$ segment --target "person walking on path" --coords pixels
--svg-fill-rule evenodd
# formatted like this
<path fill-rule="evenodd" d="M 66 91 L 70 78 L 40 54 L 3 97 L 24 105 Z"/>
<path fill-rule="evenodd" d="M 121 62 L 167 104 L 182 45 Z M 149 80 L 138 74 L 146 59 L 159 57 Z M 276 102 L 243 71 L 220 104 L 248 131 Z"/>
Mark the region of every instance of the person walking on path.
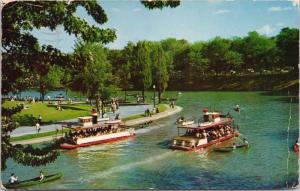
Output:
<path fill-rule="evenodd" d="M 38 135 L 41 129 L 39 122 L 37 122 L 36 124 L 36 128 Z"/>
<path fill-rule="evenodd" d="M 38 122 L 41 126 L 42 122 L 42 116 L 40 114 L 38 118 Z"/>

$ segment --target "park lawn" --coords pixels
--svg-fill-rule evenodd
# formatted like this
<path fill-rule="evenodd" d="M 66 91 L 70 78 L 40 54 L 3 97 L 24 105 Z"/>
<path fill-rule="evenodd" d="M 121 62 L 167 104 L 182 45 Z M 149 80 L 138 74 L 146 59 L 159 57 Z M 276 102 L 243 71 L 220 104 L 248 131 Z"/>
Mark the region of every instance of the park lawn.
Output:
<path fill-rule="evenodd" d="M 11 136 L 10 141 L 14 142 L 15 141 L 20 141 L 32 139 L 37 138 L 52 136 L 57 135 L 61 135 L 66 132 L 68 132 L 71 130 L 69 129 L 63 129 L 63 132 L 62 130 L 54 131 L 45 132 L 37 134 L 38 133 L 34 134 L 22 135 L 23 136 L 12 137 Z"/>
<path fill-rule="evenodd" d="M 14 116 L 14 117 L 20 124 L 21 125 L 34 125 L 36 120 L 40 114 L 42 117 L 42 122 L 45 123 L 53 123 L 58 121 L 77 118 L 77 117 L 90 115 L 92 107 L 92 106 L 85 104 L 66 104 L 62 105 L 63 111 L 60 111 L 56 110 L 56 106 L 54 105 L 50 105 L 45 102 L 44 103 L 40 102 L 36 103 L 28 104 L 24 104 L 30 107 L 28 108 L 30 109 L 24 109 L 19 113 Z M 12 101 L 14 102 L 8 101 L 3 102 L 3 107 L 11 107 L 15 106 L 20 103 L 24 103 L 25 102 Z"/>

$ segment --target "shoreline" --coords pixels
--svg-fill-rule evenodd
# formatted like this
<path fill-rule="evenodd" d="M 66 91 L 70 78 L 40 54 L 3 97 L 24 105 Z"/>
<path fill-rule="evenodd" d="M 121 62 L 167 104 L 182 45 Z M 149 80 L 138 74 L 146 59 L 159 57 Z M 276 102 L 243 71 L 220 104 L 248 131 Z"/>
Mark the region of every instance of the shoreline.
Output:
<path fill-rule="evenodd" d="M 168 106 L 168 108 L 163 112 L 153 115 L 150 117 L 145 117 L 129 120 L 125 122 L 125 125 L 129 127 L 132 127 L 138 125 L 144 124 L 149 122 L 158 120 L 175 114 L 180 112 L 183 108 L 179 106 L 175 106 L 175 108 L 173 109 Z M 47 142 L 57 138 L 61 138 L 63 136 L 60 134 L 58 135 L 54 135 L 29 139 L 17 141 L 13 141 L 11 142 L 13 145 L 20 144 L 24 145 L 29 144 L 34 144 L 38 143 Z"/>

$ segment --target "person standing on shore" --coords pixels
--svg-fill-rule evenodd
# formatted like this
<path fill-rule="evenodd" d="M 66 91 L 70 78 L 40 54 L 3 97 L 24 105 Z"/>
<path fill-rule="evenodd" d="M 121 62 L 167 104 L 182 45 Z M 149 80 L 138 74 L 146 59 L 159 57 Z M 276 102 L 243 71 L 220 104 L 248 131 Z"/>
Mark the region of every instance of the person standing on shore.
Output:
<path fill-rule="evenodd" d="M 36 125 L 36 130 L 39 135 L 40 130 L 41 130 L 39 122 L 37 120 Z"/>
<path fill-rule="evenodd" d="M 9 183 L 12 184 L 18 182 L 18 177 L 16 176 L 15 175 L 13 172 L 9 178 Z"/>
<path fill-rule="evenodd" d="M 38 118 L 38 122 L 41 126 L 42 122 L 42 116 L 40 114 Z"/>

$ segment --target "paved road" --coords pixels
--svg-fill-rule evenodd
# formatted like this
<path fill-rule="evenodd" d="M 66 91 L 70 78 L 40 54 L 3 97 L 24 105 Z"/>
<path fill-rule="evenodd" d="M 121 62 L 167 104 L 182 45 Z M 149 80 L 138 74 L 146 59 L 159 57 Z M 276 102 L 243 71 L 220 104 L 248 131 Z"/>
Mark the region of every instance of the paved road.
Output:
<path fill-rule="evenodd" d="M 151 110 L 154 107 L 151 105 L 137 105 L 135 106 L 120 106 L 119 110 L 115 113 L 119 113 L 121 118 L 123 118 L 130 115 L 142 113 L 148 108 Z M 23 126 L 14 130 L 11 134 L 12 137 L 20 136 L 24 135 L 37 133 L 36 127 L 34 126 Z M 71 120 L 66 120 L 53 124 L 41 126 L 41 133 L 44 132 L 54 131 L 57 129 L 61 129 L 61 125 L 66 122 L 77 122 L 78 119 L 69 119 Z M 111 112 L 108 113 L 108 117 L 114 118 L 114 114 Z"/>

